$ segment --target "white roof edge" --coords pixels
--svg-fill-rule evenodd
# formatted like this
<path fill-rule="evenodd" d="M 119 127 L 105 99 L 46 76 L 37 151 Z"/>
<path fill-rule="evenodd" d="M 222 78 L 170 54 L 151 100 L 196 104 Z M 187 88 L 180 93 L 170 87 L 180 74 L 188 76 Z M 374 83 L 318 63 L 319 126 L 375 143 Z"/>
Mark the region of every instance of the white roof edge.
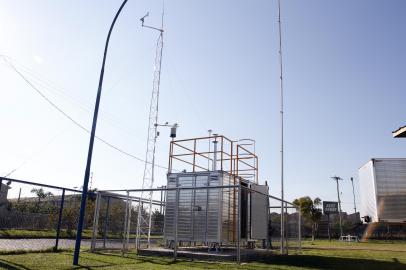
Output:
<path fill-rule="evenodd" d="M 374 160 L 379 160 L 377 161 L 382 160 L 406 160 L 406 158 L 370 158 L 369 160 L 358 168 L 358 170 L 365 166 L 366 165 L 370 162 Z"/>

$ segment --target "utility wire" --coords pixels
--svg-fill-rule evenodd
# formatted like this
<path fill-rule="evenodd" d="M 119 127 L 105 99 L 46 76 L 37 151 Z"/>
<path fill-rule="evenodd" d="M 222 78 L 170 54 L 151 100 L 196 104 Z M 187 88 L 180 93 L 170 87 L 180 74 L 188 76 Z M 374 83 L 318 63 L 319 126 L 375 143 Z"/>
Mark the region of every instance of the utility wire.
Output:
<path fill-rule="evenodd" d="M 74 119 L 60 108 L 43 93 L 28 79 L 7 59 L 9 58 L 3 55 L 0 55 L 4 60 L 22 79 L 38 94 L 46 101 L 55 109 L 68 119 L 74 124 L 81 129 L 86 132 L 90 134 L 90 131 L 85 127 Z M 141 162 L 145 163 L 146 161 L 116 146 L 102 138 L 98 136 L 94 137 L 111 148 L 125 155 Z M 155 165 L 156 167 L 168 170 L 168 168 L 164 166 L 156 164 Z"/>
<path fill-rule="evenodd" d="M 53 136 L 48 142 L 35 152 L 33 153 L 18 166 L 13 169 L 10 171 L 5 175 L 2 177 L 8 177 L 15 173 L 15 172 L 21 168 L 26 164 L 29 162 L 44 151 L 59 135 L 63 134 L 66 129 L 65 127 L 64 129 Z"/>
<path fill-rule="evenodd" d="M 30 80 L 32 84 L 35 84 L 37 88 L 41 89 L 44 94 L 46 92 L 43 90 L 48 90 L 54 93 L 83 110 L 87 113 L 93 113 L 91 104 L 89 106 L 89 102 L 71 95 L 65 91 L 63 87 L 59 86 L 50 80 L 42 77 L 42 76 L 31 69 L 30 68 L 19 63 L 10 57 L 6 56 L 8 60 L 13 62 L 13 64 L 21 73 L 25 74 L 25 77 Z M 137 139 L 137 140 L 141 140 L 137 135 L 134 129 L 123 126 L 118 119 L 117 116 L 106 111 L 104 115 L 99 116 L 104 120 L 125 133 L 125 134 Z"/>

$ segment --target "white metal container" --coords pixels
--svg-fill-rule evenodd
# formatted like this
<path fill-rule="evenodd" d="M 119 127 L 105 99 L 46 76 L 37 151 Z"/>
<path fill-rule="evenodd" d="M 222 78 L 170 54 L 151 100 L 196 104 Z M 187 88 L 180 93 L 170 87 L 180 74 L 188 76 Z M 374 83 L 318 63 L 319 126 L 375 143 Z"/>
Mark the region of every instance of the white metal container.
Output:
<path fill-rule="evenodd" d="M 267 239 L 268 223 L 268 209 L 269 205 L 268 194 L 268 187 L 245 181 L 240 184 L 246 188 L 241 188 L 241 211 L 239 216 L 238 211 L 238 188 L 216 188 L 216 186 L 228 186 L 238 184 L 233 182 L 235 178 L 237 182 L 242 179 L 234 176 L 222 171 L 209 171 L 207 172 L 192 172 L 172 173 L 168 174 L 168 179 L 167 188 L 174 188 L 176 187 L 188 189 L 171 190 L 167 191 L 166 200 L 164 226 L 164 239 L 167 241 L 178 241 L 216 243 L 222 245 L 226 245 L 237 240 L 237 225 L 239 219 L 241 224 L 241 238 L 246 239 Z M 254 190 L 249 192 L 247 188 Z"/>
<path fill-rule="evenodd" d="M 227 243 L 231 241 L 235 238 L 236 220 L 237 211 L 236 206 L 236 189 L 232 188 L 217 188 L 203 189 L 180 189 L 178 195 L 175 190 L 167 191 L 165 212 L 164 229 L 164 236 L 166 240 L 175 240 L 176 237 L 178 241 L 197 241 L 206 242 Z M 223 172 L 219 171 L 215 172 L 176 173 L 168 174 L 168 188 L 181 187 L 188 187 L 193 188 L 223 186 L 233 185 L 232 177 L 228 174 Z M 177 237 L 174 236 L 177 229 Z"/>
<path fill-rule="evenodd" d="M 369 161 L 359 169 L 360 192 L 361 198 L 361 216 L 369 216 L 372 222 L 394 222 L 392 223 L 406 222 L 406 159 L 382 158 L 377 158 Z"/>

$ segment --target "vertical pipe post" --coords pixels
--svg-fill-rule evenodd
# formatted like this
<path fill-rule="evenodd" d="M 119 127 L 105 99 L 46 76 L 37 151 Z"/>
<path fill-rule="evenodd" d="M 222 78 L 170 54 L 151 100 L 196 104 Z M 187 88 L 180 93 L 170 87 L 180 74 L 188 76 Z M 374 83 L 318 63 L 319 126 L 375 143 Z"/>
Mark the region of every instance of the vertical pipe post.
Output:
<path fill-rule="evenodd" d="M 206 196 L 205 217 L 205 242 L 207 242 L 208 230 L 208 219 L 209 201 L 209 188 L 206 188 Z M 209 175 L 208 173 L 207 178 L 206 186 L 209 187 L 210 183 L 210 173 Z"/>
<path fill-rule="evenodd" d="M 91 247 L 91 251 L 92 253 L 95 249 L 97 237 L 98 229 L 99 214 L 100 210 L 101 192 L 98 192 L 96 198 L 95 208 L 93 222 L 92 236 Z"/>
<path fill-rule="evenodd" d="M 108 197 L 107 202 L 105 216 L 103 232 L 104 230 L 103 247 L 104 248 L 106 248 L 107 233 L 108 229 L 109 215 L 110 201 L 110 197 Z"/>
<path fill-rule="evenodd" d="M 161 188 L 160 193 L 160 214 L 162 214 L 162 210 L 163 206 L 162 208 L 163 195 L 163 191 Z M 162 189 L 164 186 L 161 186 Z"/>
<path fill-rule="evenodd" d="M 58 220 L 56 235 L 56 240 L 54 250 L 56 251 L 58 250 L 58 246 L 59 242 L 60 234 L 62 220 L 63 210 L 65 195 L 65 189 L 63 189 L 62 192 L 61 200 L 60 204 Z M 20 198 L 21 191 L 21 187 L 20 190 L 19 196 Z"/>
<path fill-rule="evenodd" d="M 238 205 L 237 224 L 237 264 L 240 264 L 241 262 L 241 240 L 241 184 L 239 181 L 238 188 Z"/>
<path fill-rule="evenodd" d="M 233 179 L 233 185 L 237 184 L 236 183 L 236 178 L 234 174 L 234 168 L 235 166 L 233 154 L 234 144 L 232 140 L 231 143 L 231 147 L 230 156 L 231 154 L 230 163 L 231 161 L 230 177 L 234 178 Z M 236 222 L 236 200 L 235 202 L 236 196 L 236 191 L 234 187 L 233 189 L 233 209 L 233 224 L 237 223 Z M 233 233 L 233 241 L 236 241 L 236 236 L 235 238 L 236 233 L 236 229 L 234 226 Z"/>
<path fill-rule="evenodd" d="M 131 225 L 132 203 L 132 199 L 129 199 L 127 203 L 128 203 L 128 216 L 127 223 L 126 240 L 126 249 L 127 251 L 129 247 L 129 243 L 130 231 Z M 129 191 L 128 193 L 128 198 L 129 196 Z"/>
<path fill-rule="evenodd" d="M 299 209 L 298 210 L 298 232 L 299 252 L 301 252 L 301 213 Z"/>
<path fill-rule="evenodd" d="M 289 231 L 285 228 L 288 228 L 288 213 L 287 202 L 285 202 L 285 208 L 284 213 L 285 211 L 285 217 L 287 217 L 283 220 L 285 220 L 285 227 L 284 225 L 285 231 L 285 251 L 287 255 L 288 253 L 288 247 L 289 249 L 288 242 L 288 237 L 289 237 L 288 233 Z"/>
<path fill-rule="evenodd" d="M 122 245 L 122 255 L 123 257 L 126 250 L 126 237 L 128 221 L 128 206 L 129 194 L 127 191 L 127 201 L 125 205 L 126 205 L 125 210 L 124 228 L 123 242 Z M 139 211 L 141 211 L 140 208 Z"/>
<path fill-rule="evenodd" d="M 328 238 L 330 242 L 331 240 L 330 225 L 330 216 L 331 215 L 327 214 L 328 224 Z"/>
<path fill-rule="evenodd" d="M 221 140 L 221 146 L 220 161 L 221 159 L 220 166 L 222 172 L 223 170 L 223 159 L 224 147 L 223 149 L 224 142 L 224 138 L 222 135 Z"/>
<path fill-rule="evenodd" d="M 166 208 L 167 194 L 167 189 L 166 191 L 167 186 L 166 185 L 162 186 L 165 188 L 164 195 L 163 193 L 164 201 L 163 214 L 165 217 L 166 212 Z"/>
<path fill-rule="evenodd" d="M 179 204 L 179 194 L 180 190 L 179 189 L 179 185 L 177 184 L 175 204 L 175 214 L 174 223 L 175 221 L 174 227 L 175 231 L 174 240 L 174 249 L 173 258 L 175 262 L 177 260 L 178 242 L 178 220 L 179 210 L 178 212 Z"/>
<path fill-rule="evenodd" d="M 336 180 L 337 190 L 338 199 L 339 211 L 339 216 L 340 232 L 340 237 L 343 236 L 342 223 L 341 202 L 340 197 L 339 186 L 339 182 L 338 184 L 339 179 L 337 176 L 335 180 Z"/>
<path fill-rule="evenodd" d="M 195 166 L 196 158 L 196 139 L 194 139 L 194 143 L 193 154 L 193 172 L 195 172 L 195 168 L 196 164 Z"/>
<path fill-rule="evenodd" d="M 208 142 L 208 159 L 207 170 L 210 171 L 210 156 L 211 152 L 210 154 L 211 150 L 211 135 L 212 131 L 210 128 L 208 131 L 209 135 L 208 140 L 209 144 Z"/>
<path fill-rule="evenodd" d="M 217 169 L 217 142 L 218 144 L 217 138 L 217 134 L 213 134 L 215 135 L 215 139 L 213 143 L 214 144 L 213 151 L 214 152 L 213 155 L 213 171 L 216 171 Z"/>
<path fill-rule="evenodd" d="M 233 141 L 231 141 L 230 144 L 230 175 L 234 174 L 233 173 L 233 158 L 234 160 L 233 155 Z"/>

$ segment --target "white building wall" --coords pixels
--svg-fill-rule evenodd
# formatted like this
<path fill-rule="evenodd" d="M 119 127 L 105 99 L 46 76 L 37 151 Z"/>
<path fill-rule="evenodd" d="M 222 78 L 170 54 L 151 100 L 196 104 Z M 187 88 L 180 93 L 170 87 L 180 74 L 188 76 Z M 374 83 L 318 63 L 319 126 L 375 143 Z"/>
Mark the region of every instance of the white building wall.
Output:
<path fill-rule="evenodd" d="M 372 222 L 406 222 L 406 159 L 373 159 L 359 169 L 360 188 L 361 198 L 361 216 L 369 215 L 372 219 Z"/>
<path fill-rule="evenodd" d="M 377 208 L 375 184 L 373 161 L 371 160 L 359 169 L 360 196 L 361 202 L 361 208 L 360 213 L 361 217 L 367 216 L 371 217 L 373 222 L 378 221 Z"/>

